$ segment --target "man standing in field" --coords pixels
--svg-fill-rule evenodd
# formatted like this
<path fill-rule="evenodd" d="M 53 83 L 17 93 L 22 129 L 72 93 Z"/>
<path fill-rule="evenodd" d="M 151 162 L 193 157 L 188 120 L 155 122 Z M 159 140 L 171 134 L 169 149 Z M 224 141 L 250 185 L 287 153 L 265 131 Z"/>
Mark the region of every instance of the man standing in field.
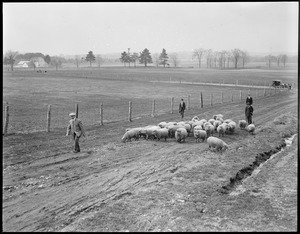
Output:
<path fill-rule="evenodd" d="M 179 113 L 181 114 L 181 118 L 182 120 L 184 116 L 184 112 L 186 107 L 185 103 L 183 99 L 181 99 L 181 101 L 179 105 Z"/>
<path fill-rule="evenodd" d="M 252 117 L 254 109 L 253 108 L 249 102 L 247 102 L 247 105 L 245 109 L 245 113 L 246 119 L 248 124 L 251 124 L 252 122 Z"/>
<path fill-rule="evenodd" d="M 248 95 L 246 99 L 246 104 L 249 103 L 250 103 L 251 106 L 253 104 L 253 100 L 250 94 L 250 92 L 248 92 Z"/>
<path fill-rule="evenodd" d="M 76 118 L 76 114 L 75 113 L 71 113 L 68 115 L 72 118 L 71 119 L 69 122 L 69 126 L 68 124 L 66 136 L 70 135 L 70 131 L 72 136 L 75 142 L 75 150 L 72 152 L 76 153 L 80 152 L 79 141 L 81 134 L 84 138 L 85 136 L 85 132 L 82 123 L 80 119 Z"/>

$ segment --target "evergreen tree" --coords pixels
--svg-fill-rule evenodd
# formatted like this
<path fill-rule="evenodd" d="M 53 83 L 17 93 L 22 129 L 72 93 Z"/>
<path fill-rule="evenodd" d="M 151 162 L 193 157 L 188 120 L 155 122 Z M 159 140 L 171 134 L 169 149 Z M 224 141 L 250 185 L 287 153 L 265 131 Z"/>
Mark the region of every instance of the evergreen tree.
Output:
<path fill-rule="evenodd" d="M 88 53 L 85 60 L 89 62 L 90 62 L 90 66 L 92 66 L 92 62 L 94 62 L 96 60 L 94 55 L 92 51 L 88 51 L 90 52 Z"/>
<path fill-rule="evenodd" d="M 121 57 L 120 60 L 123 64 L 124 62 L 124 68 L 126 66 L 126 62 L 129 62 L 129 58 L 128 54 L 124 51 L 125 52 L 121 53 Z"/>
<path fill-rule="evenodd" d="M 146 47 L 140 54 L 140 62 L 141 64 L 145 64 L 145 66 L 146 68 L 148 63 L 152 63 L 152 59 L 149 51 Z"/>
<path fill-rule="evenodd" d="M 159 64 L 163 65 L 165 67 L 166 64 L 169 65 L 167 62 L 169 57 L 168 56 L 165 49 L 163 49 L 162 52 L 159 57 L 160 63 Z"/>

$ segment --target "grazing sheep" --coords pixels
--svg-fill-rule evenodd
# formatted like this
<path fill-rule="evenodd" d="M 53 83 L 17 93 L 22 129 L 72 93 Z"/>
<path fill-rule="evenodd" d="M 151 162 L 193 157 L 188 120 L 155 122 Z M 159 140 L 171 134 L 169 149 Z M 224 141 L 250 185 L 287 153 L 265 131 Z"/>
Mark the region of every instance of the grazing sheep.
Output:
<path fill-rule="evenodd" d="M 223 115 L 221 114 L 216 114 L 218 115 L 213 115 L 213 119 L 217 120 L 217 118 L 223 118 Z"/>
<path fill-rule="evenodd" d="M 227 124 L 232 121 L 234 120 L 228 119 L 227 119 L 223 121 L 223 123 L 227 123 Z"/>
<path fill-rule="evenodd" d="M 204 128 L 207 134 L 207 136 L 213 136 L 214 128 L 214 126 L 208 123 L 208 124 L 205 125 L 205 128 Z"/>
<path fill-rule="evenodd" d="M 251 124 L 247 126 L 247 130 L 249 133 L 253 135 L 255 130 L 255 125 L 253 124 Z"/>
<path fill-rule="evenodd" d="M 194 116 L 192 119 L 192 121 L 199 121 L 200 120 L 198 116 Z"/>
<path fill-rule="evenodd" d="M 154 125 L 151 125 L 147 126 L 141 129 L 140 134 L 141 135 L 145 136 L 145 138 L 146 140 L 151 139 L 155 139 L 155 136 L 153 134 L 153 130 L 161 129 L 161 127 Z"/>
<path fill-rule="evenodd" d="M 207 140 L 208 146 L 209 144 L 209 148 L 211 151 L 211 148 L 216 148 L 217 151 L 221 150 L 221 152 L 224 148 L 224 150 L 228 149 L 228 145 L 222 140 L 216 137 L 208 137 Z"/>
<path fill-rule="evenodd" d="M 218 120 L 215 120 L 214 125 L 213 123 L 215 130 L 216 131 L 217 131 L 217 127 L 222 124 L 222 122 Z"/>
<path fill-rule="evenodd" d="M 216 120 L 220 121 L 222 124 L 224 122 L 223 118 L 219 117 L 217 117 Z"/>
<path fill-rule="evenodd" d="M 183 125 L 186 130 L 187 130 L 188 136 L 189 136 L 192 131 L 192 129 L 190 125 L 191 124 L 185 123 Z"/>
<path fill-rule="evenodd" d="M 219 125 L 217 128 L 217 132 L 219 133 L 219 138 L 221 135 L 224 136 L 225 130 L 224 126 L 223 125 Z"/>
<path fill-rule="evenodd" d="M 192 123 L 192 128 L 195 128 L 195 126 L 201 126 L 203 129 L 203 122 L 199 121 L 196 121 Z"/>
<path fill-rule="evenodd" d="M 160 128 L 162 129 L 157 129 L 153 130 L 153 134 L 157 139 L 158 142 L 161 138 L 165 138 L 165 142 L 166 140 L 169 136 L 169 129 L 165 128 Z"/>
<path fill-rule="evenodd" d="M 215 121 L 215 119 L 209 119 L 208 122 L 213 125 Z"/>
<path fill-rule="evenodd" d="M 200 139 L 204 140 L 201 142 L 204 142 L 207 137 L 207 134 L 205 130 L 194 130 L 194 137 L 197 143 L 198 141 L 199 143 L 199 139 Z"/>
<path fill-rule="evenodd" d="M 132 129 L 127 131 L 126 131 L 122 138 L 122 142 L 124 143 L 127 141 L 125 140 L 130 141 L 131 141 L 131 138 L 135 138 L 135 140 L 138 140 L 139 139 L 140 131 L 141 130 L 136 129 Z"/>
<path fill-rule="evenodd" d="M 179 128 L 178 128 L 175 133 L 175 137 L 177 142 L 185 142 L 185 140 L 188 134 L 187 133 L 186 129 L 183 127 Z"/>
<path fill-rule="evenodd" d="M 181 122 L 177 122 L 177 125 L 183 125 L 187 122 L 183 121 L 179 121 Z"/>
<path fill-rule="evenodd" d="M 167 122 L 160 122 L 158 125 L 159 127 L 164 128 L 167 124 Z"/>
<path fill-rule="evenodd" d="M 203 129 L 201 125 L 197 125 L 194 127 L 194 131 L 197 130 L 203 130 Z"/>
<path fill-rule="evenodd" d="M 208 120 L 204 119 L 199 120 L 204 123 L 207 122 L 207 121 Z"/>
<path fill-rule="evenodd" d="M 238 124 L 240 128 L 241 129 L 245 129 L 247 125 L 247 124 L 246 120 L 239 120 Z"/>
<path fill-rule="evenodd" d="M 228 123 L 229 128 L 229 132 L 232 133 L 234 132 L 236 127 L 236 123 L 233 121 L 232 121 Z"/>
<path fill-rule="evenodd" d="M 170 125 L 165 127 L 169 129 L 169 136 L 170 138 L 174 138 L 175 137 L 175 133 L 178 128 L 184 128 L 184 126 L 180 125 L 175 124 L 177 125 Z"/>

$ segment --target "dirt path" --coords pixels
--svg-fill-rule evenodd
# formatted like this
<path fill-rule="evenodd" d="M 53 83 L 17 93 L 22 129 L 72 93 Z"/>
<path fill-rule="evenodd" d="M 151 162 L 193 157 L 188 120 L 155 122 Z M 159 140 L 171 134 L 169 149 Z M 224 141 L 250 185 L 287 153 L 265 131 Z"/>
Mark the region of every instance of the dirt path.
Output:
<path fill-rule="evenodd" d="M 258 153 L 274 149 L 282 140 L 280 134 L 297 134 L 297 99 L 296 94 L 290 95 L 283 94 L 277 97 L 267 97 L 254 101 L 254 120 L 257 127 L 256 134 L 252 136 L 239 128 L 234 134 L 225 136 L 223 140 L 231 146 L 225 153 L 209 152 L 207 143 L 196 143 L 192 137 L 188 138 L 186 143 L 177 143 L 173 138 L 166 141 L 152 141 L 140 140 L 123 144 L 120 140 L 126 128 L 144 126 L 165 121 L 179 121 L 178 116 L 167 114 L 153 118 L 147 117 L 126 123 L 113 123 L 102 126 L 87 126 L 87 139 L 80 144 L 83 150 L 80 154 L 70 153 L 72 145 L 69 138 L 63 137 L 66 129 L 58 129 L 48 134 L 41 132 L 23 135 L 13 134 L 4 138 L 3 155 L 4 159 L 3 186 L 3 231 L 179 231 L 261 230 L 268 231 L 296 231 L 296 208 L 297 148 L 295 144 L 273 160 L 244 184 L 246 191 L 238 195 L 221 194 L 218 189 L 229 182 L 230 178 L 235 175 L 237 171 L 253 162 Z M 189 120 L 195 115 L 207 118 L 219 113 L 236 121 L 244 118 L 244 103 L 238 104 L 228 104 L 188 111 L 185 118 Z"/>

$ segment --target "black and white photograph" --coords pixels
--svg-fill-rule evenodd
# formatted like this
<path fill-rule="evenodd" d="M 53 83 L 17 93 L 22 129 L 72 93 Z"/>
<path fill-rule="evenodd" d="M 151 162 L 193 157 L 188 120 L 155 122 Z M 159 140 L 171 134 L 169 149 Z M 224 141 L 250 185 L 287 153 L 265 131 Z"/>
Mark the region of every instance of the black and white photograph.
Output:
<path fill-rule="evenodd" d="M 274 2 L 2 2 L 3 38 L 3 71 L 2 198 L 2 232 L 298 232 L 298 89 L 299 1 Z"/>

